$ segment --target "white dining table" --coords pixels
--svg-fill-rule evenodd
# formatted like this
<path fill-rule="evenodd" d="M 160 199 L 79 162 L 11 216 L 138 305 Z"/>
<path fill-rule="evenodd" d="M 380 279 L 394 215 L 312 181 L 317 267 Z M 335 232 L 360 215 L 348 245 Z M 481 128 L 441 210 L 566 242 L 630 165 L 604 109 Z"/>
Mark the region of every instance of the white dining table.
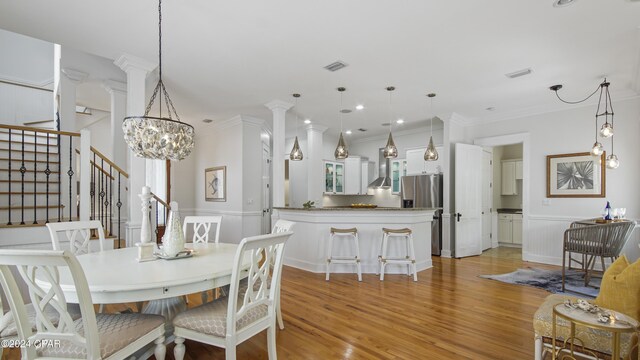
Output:
<path fill-rule="evenodd" d="M 179 313 L 186 309 L 184 295 L 212 289 L 230 284 L 234 259 L 238 244 L 216 243 L 195 244 L 189 243 L 185 246 L 193 250 L 193 257 L 170 260 L 159 259 L 143 262 L 137 262 L 138 249 L 133 247 L 96 252 L 77 256 L 85 274 L 93 304 L 131 303 L 147 301 L 141 312 L 164 315 L 167 320 L 167 335 L 172 333 L 171 320 Z M 68 302 L 77 303 L 78 297 L 69 271 L 60 271 L 60 286 Z M 247 269 L 250 263 L 250 254 L 246 254 L 243 263 Z"/>

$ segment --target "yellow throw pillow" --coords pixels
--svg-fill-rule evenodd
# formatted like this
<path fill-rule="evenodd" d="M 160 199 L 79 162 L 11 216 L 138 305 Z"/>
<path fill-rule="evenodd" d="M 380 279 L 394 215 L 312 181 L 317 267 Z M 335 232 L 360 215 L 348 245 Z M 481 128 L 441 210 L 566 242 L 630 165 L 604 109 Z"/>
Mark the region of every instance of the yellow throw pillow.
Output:
<path fill-rule="evenodd" d="M 602 280 L 599 294 L 595 301 L 598 306 L 610 309 L 627 315 L 637 320 L 640 320 L 640 259 L 631 265 L 623 254 L 605 272 Z"/>

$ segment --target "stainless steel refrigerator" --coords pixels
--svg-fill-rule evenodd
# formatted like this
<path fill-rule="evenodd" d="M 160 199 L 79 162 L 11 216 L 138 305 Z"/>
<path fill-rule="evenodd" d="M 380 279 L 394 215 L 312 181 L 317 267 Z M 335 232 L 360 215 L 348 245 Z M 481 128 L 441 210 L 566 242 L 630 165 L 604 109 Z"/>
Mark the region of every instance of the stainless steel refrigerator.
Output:
<path fill-rule="evenodd" d="M 403 176 L 401 182 L 401 199 L 403 208 L 439 208 L 434 214 L 432 225 L 432 255 L 440 255 L 442 246 L 442 217 L 443 195 L 443 174 L 430 174 L 424 175 Z"/>

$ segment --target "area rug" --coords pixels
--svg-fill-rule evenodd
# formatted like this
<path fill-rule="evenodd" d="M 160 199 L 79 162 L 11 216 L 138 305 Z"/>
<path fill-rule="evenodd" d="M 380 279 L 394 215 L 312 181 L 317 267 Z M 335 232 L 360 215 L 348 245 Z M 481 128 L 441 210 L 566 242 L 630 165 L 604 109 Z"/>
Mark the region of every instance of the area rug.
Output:
<path fill-rule="evenodd" d="M 490 279 L 512 284 L 530 286 L 543 289 L 552 293 L 562 293 L 562 274 L 561 270 L 547 270 L 532 268 L 523 268 L 510 273 L 495 275 L 480 275 L 481 278 Z M 584 286 L 584 281 L 583 272 L 574 270 L 567 271 L 565 279 L 565 294 L 587 296 L 594 298 L 598 295 L 601 279 L 592 277 L 589 288 Z"/>

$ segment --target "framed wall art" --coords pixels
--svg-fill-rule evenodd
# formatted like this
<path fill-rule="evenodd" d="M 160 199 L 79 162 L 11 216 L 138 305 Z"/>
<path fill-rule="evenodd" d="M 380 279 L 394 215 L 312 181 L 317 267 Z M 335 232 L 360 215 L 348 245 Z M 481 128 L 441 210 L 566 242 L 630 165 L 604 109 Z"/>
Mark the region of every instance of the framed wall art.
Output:
<path fill-rule="evenodd" d="M 605 163 L 606 153 L 596 157 L 585 151 L 585 153 L 579 153 L 552 155 L 547 155 L 547 197 L 583 198 L 596 197 L 605 197 L 606 193 L 606 178 Z"/>
<path fill-rule="evenodd" d="M 220 166 L 218 167 L 213 167 L 205 169 L 205 201 L 226 201 L 226 166 Z"/>

